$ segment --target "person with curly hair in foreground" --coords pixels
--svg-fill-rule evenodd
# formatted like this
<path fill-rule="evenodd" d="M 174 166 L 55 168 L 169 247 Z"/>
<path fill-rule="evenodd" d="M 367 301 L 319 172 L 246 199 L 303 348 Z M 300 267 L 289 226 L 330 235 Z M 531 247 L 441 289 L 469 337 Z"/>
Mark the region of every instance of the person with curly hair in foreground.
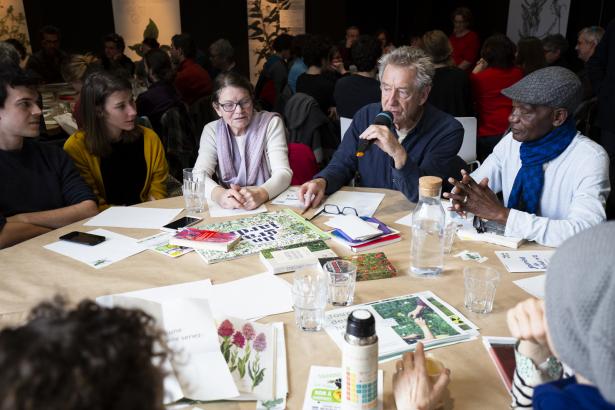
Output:
<path fill-rule="evenodd" d="M 45 409 L 49 410 L 146 409 L 163 409 L 163 372 L 161 366 L 168 354 L 162 332 L 155 326 L 153 318 L 141 311 L 118 308 L 104 308 L 89 300 L 82 301 L 76 308 L 68 308 L 60 297 L 52 301 L 42 303 L 32 310 L 26 324 L 22 326 L 5 328 L 0 333 L 0 409 Z"/>

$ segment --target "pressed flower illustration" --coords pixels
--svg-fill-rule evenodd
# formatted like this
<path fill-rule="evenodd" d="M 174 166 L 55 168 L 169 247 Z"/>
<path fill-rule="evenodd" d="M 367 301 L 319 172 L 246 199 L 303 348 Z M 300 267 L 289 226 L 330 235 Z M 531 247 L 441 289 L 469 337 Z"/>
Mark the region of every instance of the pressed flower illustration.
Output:
<path fill-rule="evenodd" d="M 262 332 L 257 335 L 253 325 L 250 323 L 246 323 L 238 330 L 240 325 L 234 326 L 230 320 L 226 319 L 218 326 L 218 334 L 221 340 L 220 349 L 232 374 L 236 372 L 242 381 L 247 375 L 250 379 L 245 381 L 250 387 L 252 392 L 264 380 L 266 368 L 261 368 L 260 358 L 260 354 L 267 349 L 267 336 Z"/>

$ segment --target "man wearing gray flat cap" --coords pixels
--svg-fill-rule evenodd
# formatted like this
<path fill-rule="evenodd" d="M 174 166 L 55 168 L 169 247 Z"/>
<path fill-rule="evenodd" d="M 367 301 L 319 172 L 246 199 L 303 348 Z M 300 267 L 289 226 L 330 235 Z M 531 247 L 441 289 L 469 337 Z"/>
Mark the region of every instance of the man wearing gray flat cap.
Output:
<path fill-rule="evenodd" d="M 608 171 L 609 159 L 603 148 L 577 131 L 572 114 L 580 101 L 582 90 L 580 80 L 573 72 L 562 67 L 554 66 L 535 71 L 501 92 L 513 100 L 513 108 L 509 117 L 510 129 L 495 148 L 493 152 L 471 176 L 463 172 L 462 181 L 448 180 L 456 186 L 451 193 L 443 195 L 452 199 L 452 209 L 459 212 L 470 212 L 478 217 L 480 230 L 484 221 L 499 224 L 505 236 L 516 237 L 534 241 L 547 246 L 557 246 L 573 235 L 605 220 L 605 203 L 610 191 Z M 504 204 L 495 196 L 499 191 L 503 194 Z"/>

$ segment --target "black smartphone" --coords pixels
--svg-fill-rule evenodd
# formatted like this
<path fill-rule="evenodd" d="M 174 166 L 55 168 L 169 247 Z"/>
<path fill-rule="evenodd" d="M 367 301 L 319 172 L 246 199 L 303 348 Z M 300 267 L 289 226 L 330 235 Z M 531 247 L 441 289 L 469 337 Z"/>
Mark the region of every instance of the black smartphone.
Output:
<path fill-rule="evenodd" d="M 160 228 L 165 231 L 174 232 L 182 228 L 187 227 L 193 225 L 202 220 L 202 218 L 187 216 L 185 216 L 174 221 Z"/>
<path fill-rule="evenodd" d="M 96 235 L 88 233 L 76 231 L 74 231 L 60 237 L 59 239 L 76 243 L 92 246 L 96 245 L 105 241 L 106 239 L 104 236 Z"/>

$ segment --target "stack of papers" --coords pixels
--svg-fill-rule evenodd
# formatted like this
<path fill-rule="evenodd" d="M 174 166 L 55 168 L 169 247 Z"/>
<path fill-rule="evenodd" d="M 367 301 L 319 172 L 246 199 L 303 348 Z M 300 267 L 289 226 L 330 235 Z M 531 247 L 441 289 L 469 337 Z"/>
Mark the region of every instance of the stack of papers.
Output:
<path fill-rule="evenodd" d="M 470 340 L 478 336 L 478 327 L 467 319 L 457 310 L 429 291 L 428 291 L 332 310 L 326 312 L 326 331 L 341 350 L 344 344 L 344 336 L 348 314 L 357 309 L 366 309 L 374 316 L 376 324 L 376 330 L 379 340 L 379 361 L 385 361 L 397 358 L 405 352 L 414 350 L 418 341 L 422 342 L 427 349 Z"/>
<path fill-rule="evenodd" d="M 352 216 L 344 215 L 332 218 L 333 222 L 330 220 L 326 224 L 336 228 L 331 233 L 333 240 L 355 252 L 364 251 L 400 241 L 401 237 L 398 231 L 392 229 L 374 217 L 363 216 L 359 218 Z"/>
<path fill-rule="evenodd" d="M 364 241 L 382 235 L 384 232 L 378 229 L 379 224 L 375 222 L 371 222 L 354 215 L 336 215 L 331 218 L 325 223 L 326 225 L 339 230 L 352 241 Z"/>

